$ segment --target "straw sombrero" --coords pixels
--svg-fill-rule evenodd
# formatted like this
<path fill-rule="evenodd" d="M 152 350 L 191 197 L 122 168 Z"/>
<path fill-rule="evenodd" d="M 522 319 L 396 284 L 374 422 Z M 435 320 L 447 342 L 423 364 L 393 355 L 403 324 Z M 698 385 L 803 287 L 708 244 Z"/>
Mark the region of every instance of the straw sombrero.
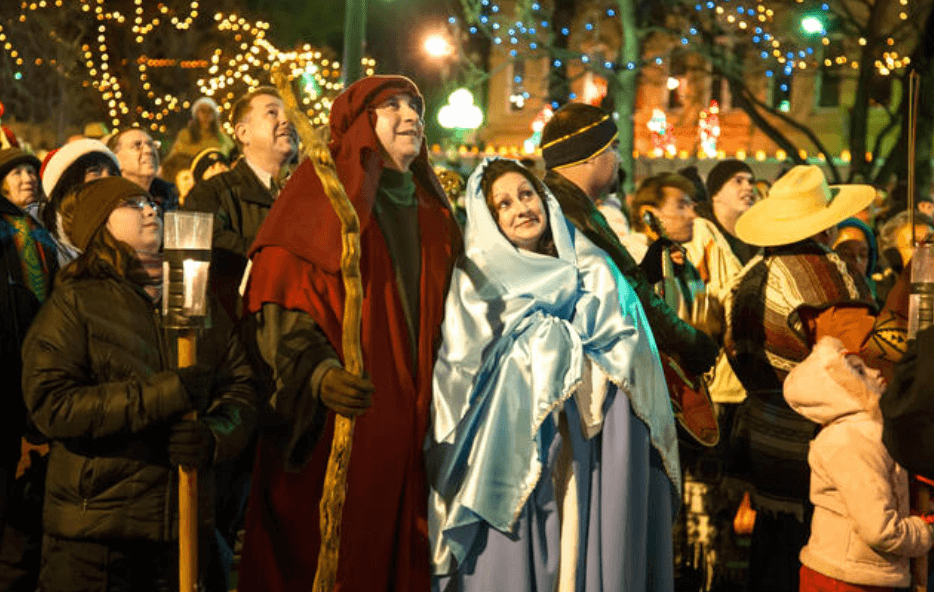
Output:
<path fill-rule="evenodd" d="M 820 168 L 813 165 L 800 165 L 792 168 L 773 185 L 766 198 L 755 204 L 738 218 L 735 235 L 741 240 L 755 246 L 774 246 L 790 244 L 806 239 L 823 231 L 854 215 L 869 206 L 876 194 L 875 189 L 868 185 L 847 185 L 829 186 Z"/>

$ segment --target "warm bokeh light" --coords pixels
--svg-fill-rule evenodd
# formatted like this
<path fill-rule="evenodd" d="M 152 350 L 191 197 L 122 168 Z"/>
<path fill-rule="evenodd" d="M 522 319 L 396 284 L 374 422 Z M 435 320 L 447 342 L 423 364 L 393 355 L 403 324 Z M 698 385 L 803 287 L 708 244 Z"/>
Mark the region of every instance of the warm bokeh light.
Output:
<path fill-rule="evenodd" d="M 423 48 L 428 55 L 433 58 L 438 59 L 450 56 L 453 52 L 453 48 L 444 34 L 435 33 L 428 36 L 423 43 Z"/>

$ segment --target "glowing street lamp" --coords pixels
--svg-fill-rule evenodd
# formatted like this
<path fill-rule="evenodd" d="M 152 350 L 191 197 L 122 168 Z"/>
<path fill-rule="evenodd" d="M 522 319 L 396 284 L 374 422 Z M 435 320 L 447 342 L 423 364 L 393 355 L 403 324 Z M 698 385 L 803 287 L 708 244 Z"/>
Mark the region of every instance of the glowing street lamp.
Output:
<path fill-rule="evenodd" d="M 480 108 L 473 104 L 474 96 L 466 89 L 462 88 L 454 91 L 449 97 L 448 104 L 439 109 L 438 118 L 440 125 L 446 129 L 467 130 L 475 130 L 483 123 L 483 114 Z"/>
<path fill-rule="evenodd" d="M 826 31 L 824 23 L 821 18 L 813 15 L 810 15 L 803 18 L 801 22 L 801 28 L 804 33 L 808 35 L 818 35 L 816 34 L 824 35 Z"/>
<path fill-rule="evenodd" d="M 428 36 L 423 43 L 423 48 L 430 58 L 441 59 L 449 56 L 453 54 L 454 49 L 449 42 L 446 35 L 435 33 Z"/>

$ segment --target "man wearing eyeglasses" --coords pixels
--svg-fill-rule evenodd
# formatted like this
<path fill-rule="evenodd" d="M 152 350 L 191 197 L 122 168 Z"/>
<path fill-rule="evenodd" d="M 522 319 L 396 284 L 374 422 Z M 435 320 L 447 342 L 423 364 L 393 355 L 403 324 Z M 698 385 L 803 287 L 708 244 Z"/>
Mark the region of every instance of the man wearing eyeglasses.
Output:
<path fill-rule="evenodd" d="M 108 142 L 108 147 L 117 157 L 123 177 L 145 188 L 153 196 L 163 212 L 177 209 L 178 203 L 178 191 L 174 184 L 158 177 L 160 144 L 152 139 L 150 135 L 141 129 L 137 128 L 130 128 L 113 135 Z"/>

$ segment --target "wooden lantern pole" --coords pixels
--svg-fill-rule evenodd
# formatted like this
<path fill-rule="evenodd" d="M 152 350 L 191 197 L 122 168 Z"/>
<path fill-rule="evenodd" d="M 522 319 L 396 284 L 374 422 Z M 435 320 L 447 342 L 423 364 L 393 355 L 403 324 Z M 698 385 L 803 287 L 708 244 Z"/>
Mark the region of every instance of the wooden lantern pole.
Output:
<path fill-rule="evenodd" d="M 179 465 L 179 517 L 178 521 L 179 551 L 179 592 L 196 592 L 198 588 L 198 542 L 199 538 L 198 513 L 198 487 L 197 470 Z M 178 332 L 177 339 L 178 359 L 178 368 L 193 366 L 196 362 L 196 329 L 186 329 Z M 196 412 L 193 411 L 185 415 L 185 419 L 196 420 Z"/>
<path fill-rule="evenodd" d="M 341 223 L 342 250 L 341 255 L 341 269 L 345 291 L 342 333 L 342 347 L 345 371 L 359 377 L 363 375 L 363 359 L 360 339 L 363 291 L 360 270 L 360 226 L 358 217 L 338 177 L 335 164 L 327 146 L 299 107 L 286 71 L 278 67 L 271 76 L 282 97 L 290 119 L 295 126 L 304 145 L 305 156 L 311 160 L 328 198 Z M 319 509 L 321 540 L 313 592 L 330 592 L 335 584 L 338 565 L 342 511 L 346 496 L 346 484 L 355 422 L 355 418 L 336 413 L 333 438 Z"/>

